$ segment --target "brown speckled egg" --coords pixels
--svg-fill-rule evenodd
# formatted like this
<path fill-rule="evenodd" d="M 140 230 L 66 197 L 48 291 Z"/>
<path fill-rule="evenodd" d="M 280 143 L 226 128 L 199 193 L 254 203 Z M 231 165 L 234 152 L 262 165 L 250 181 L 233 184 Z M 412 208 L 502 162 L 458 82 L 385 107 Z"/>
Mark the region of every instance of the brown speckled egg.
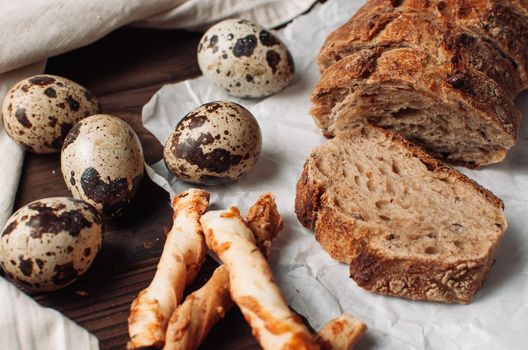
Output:
<path fill-rule="evenodd" d="M 54 197 L 35 201 L 21 208 L 12 215 L 4 227 L 0 237 L 0 263 L 7 276 L 27 289 L 45 291 L 54 290 L 72 283 L 88 269 L 92 263 L 101 246 L 103 238 L 103 225 L 101 215 L 95 208 L 87 203 L 77 199 L 65 197 Z"/>
<path fill-rule="evenodd" d="M 98 102 L 91 92 L 74 82 L 58 76 L 48 75 L 38 75 L 18 82 L 7 94 L 4 100 L 2 108 L 3 124 L 7 133 L 11 138 L 31 152 L 40 153 L 51 153 L 60 151 L 65 137 L 74 124 L 86 117 L 100 112 L 100 107 Z"/>
<path fill-rule="evenodd" d="M 82 120 L 71 129 L 65 140 L 61 155 L 61 169 L 65 182 L 75 198 L 81 199 L 93 205 L 107 217 L 116 217 L 120 215 L 133 199 L 144 173 L 144 159 L 141 144 L 136 134 L 130 126 L 119 118 L 107 115 L 95 115 Z"/>
<path fill-rule="evenodd" d="M 219 101 L 204 104 L 187 114 L 177 125 L 165 144 L 164 151 L 164 159 L 167 167 L 175 175 L 185 181 L 203 184 L 219 184 L 234 181 L 251 169 L 258 159 L 261 149 L 261 135 L 260 128 L 256 120 L 248 110 L 236 103 Z"/>
<path fill-rule="evenodd" d="M 233 96 L 254 98 L 263 97 L 278 92 L 288 85 L 294 76 L 294 65 L 292 57 L 285 45 L 274 35 L 259 25 L 246 20 L 234 19 L 228 19 L 213 26 L 203 35 L 198 47 L 198 60 L 201 71 L 206 77 L 224 89 Z"/>

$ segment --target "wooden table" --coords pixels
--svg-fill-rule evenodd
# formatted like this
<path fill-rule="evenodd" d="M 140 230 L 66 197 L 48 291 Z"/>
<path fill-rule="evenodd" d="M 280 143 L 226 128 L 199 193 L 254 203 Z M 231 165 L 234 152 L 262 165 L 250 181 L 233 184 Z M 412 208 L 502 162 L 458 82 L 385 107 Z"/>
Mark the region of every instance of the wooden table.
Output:
<path fill-rule="evenodd" d="M 172 213 L 168 195 L 146 176 L 131 209 L 125 217 L 107 224 L 103 247 L 89 271 L 74 284 L 62 290 L 51 293 L 34 294 L 34 298 L 41 304 L 58 310 L 97 336 L 102 349 L 124 349 L 128 339 L 127 328 L 127 319 L 131 302 L 138 292 L 147 286 L 152 279 L 163 245 L 166 233 L 170 227 Z M 104 113 L 117 116 L 125 120 L 134 128 L 142 143 L 146 162 L 151 164 L 162 159 L 162 144 L 141 125 L 141 108 L 162 85 L 187 79 L 200 74 L 196 58 L 196 47 L 201 35 L 182 31 L 162 31 L 146 29 L 124 28 L 113 33 L 96 43 L 49 60 L 46 72 L 69 78 L 89 88 L 99 99 Z M 54 196 L 70 196 L 62 178 L 60 167 L 60 155 L 38 155 L 27 153 L 15 205 L 16 209 L 36 199 Z M 213 330 L 203 345 L 203 349 L 252 349 L 258 347 L 239 311 L 234 308 Z M 216 265 L 214 261 L 208 260 L 191 290 L 204 283 Z"/>

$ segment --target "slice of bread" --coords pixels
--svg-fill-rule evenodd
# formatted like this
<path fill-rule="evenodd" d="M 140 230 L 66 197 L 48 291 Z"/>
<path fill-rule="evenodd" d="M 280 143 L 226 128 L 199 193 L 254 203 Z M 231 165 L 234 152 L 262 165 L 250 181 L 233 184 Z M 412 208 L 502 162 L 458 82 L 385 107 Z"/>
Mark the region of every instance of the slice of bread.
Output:
<path fill-rule="evenodd" d="M 484 281 L 494 260 L 495 251 L 507 227 L 501 200 L 459 172 L 435 159 L 394 133 L 369 125 L 339 136 L 315 148 L 306 162 L 296 190 L 295 210 L 298 218 L 305 227 L 315 230 L 316 238 L 325 250 L 336 260 L 349 263 L 351 276 L 359 286 L 373 292 L 419 300 L 468 303 Z"/>
<path fill-rule="evenodd" d="M 402 48 L 387 50 L 379 48 L 363 50 L 339 60 L 324 72 L 312 95 L 313 106 L 311 112 L 316 122 L 326 136 L 332 136 L 366 122 L 397 132 L 409 140 L 420 145 L 436 157 L 451 163 L 473 167 L 501 161 L 515 142 L 517 128 L 520 121 L 520 113 L 513 103 L 496 82 L 481 72 L 468 67 L 462 71 L 451 64 L 437 65 L 425 51 L 415 48 Z"/>

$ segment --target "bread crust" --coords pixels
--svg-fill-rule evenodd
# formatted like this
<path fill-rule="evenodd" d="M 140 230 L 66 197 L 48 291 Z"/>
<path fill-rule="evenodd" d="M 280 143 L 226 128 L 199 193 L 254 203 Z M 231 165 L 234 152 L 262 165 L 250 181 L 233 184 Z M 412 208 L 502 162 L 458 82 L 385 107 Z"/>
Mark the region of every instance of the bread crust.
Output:
<path fill-rule="evenodd" d="M 318 62 L 324 67 L 339 57 L 338 53 L 346 43 L 356 40 L 370 40 L 383 30 L 390 21 L 402 13 L 419 13 L 434 17 L 445 24 L 451 24 L 451 29 L 467 31 L 477 37 L 481 37 L 502 53 L 504 57 L 517 65 L 522 84 L 521 89 L 528 89 L 528 42 L 525 38 L 528 32 L 528 3 L 524 0 L 371 0 L 354 15 L 352 19 L 329 36 L 323 46 Z M 468 55 L 472 54 L 470 49 Z"/>
<path fill-rule="evenodd" d="M 450 303 L 468 303 L 484 281 L 493 262 L 495 251 L 500 241 L 500 238 L 493 244 L 489 252 L 483 257 L 473 260 L 462 259 L 451 263 L 435 260 L 393 258 L 369 245 L 369 238 L 382 233 L 366 225 L 363 221 L 342 213 L 332 200 L 317 174 L 314 154 L 316 149 L 306 162 L 296 188 L 295 211 L 300 222 L 306 227 L 315 230 L 315 237 L 325 251 L 338 261 L 350 263 L 350 275 L 360 287 L 373 292 L 419 300 L 440 301 Z M 492 193 L 464 175 L 430 156 L 426 152 L 394 133 L 370 125 L 363 128 L 371 132 L 381 132 L 411 157 L 415 157 L 426 166 L 430 172 L 454 178 L 454 180 L 465 184 L 473 189 L 499 210 L 504 210 L 503 202 Z M 506 229 L 506 220 L 501 228 L 503 233 Z"/>
<path fill-rule="evenodd" d="M 481 72 L 471 69 L 460 70 L 450 64 L 438 65 L 432 64 L 428 54 L 418 49 L 410 48 L 395 49 L 387 51 L 380 47 L 371 50 L 363 50 L 342 59 L 326 70 L 312 93 L 313 106 L 311 110 L 312 115 L 325 136 L 334 136 L 339 130 L 331 114 L 333 109 L 350 94 L 357 92 L 360 94 L 358 99 L 365 99 L 369 97 L 361 95 L 362 91 L 378 86 L 398 86 L 398 88 L 411 90 L 427 96 L 431 99 L 447 106 L 452 105 L 463 106 L 472 113 L 471 118 L 482 118 L 486 124 L 492 126 L 497 131 L 489 135 L 490 143 L 500 145 L 503 149 L 499 151 L 489 160 L 474 159 L 476 166 L 503 160 L 507 150 L 515 144 L 516 132 L 520 122 L 520 113 L 511 100 L 496 83 Z M 357 113 L 348 113 L 346 117 L 357 121 L 372 117 L 372 115 Z M 429 148 L 426 144 L 421 145 Z"/>
<path fill-rule="evenodd" d="M 419 48 L 427 52 L 438 64 L 451 63 L 456 69 L 464 69 L 468 67 L 480 71 L 497 82 L 508 96 L 513 99 L 527 86 L 527 82 L 522 80 L 517 64 L 507 57 L 497 48 L 471 31 L 462 28 L 454 23 L 444 21 L 440 18 L 428 12 L 401 12 L 395 11 L 387 12 L 387 8 L 375 8 L 370 11 L 360 11 L 360 16 L 355 16 L 345 24 L 329 35 L 318 56 L 317 61 L 322 72 L 342 58 L 361 50 L 382 47 L 386 50 L 396 48 L 410 47 Z"/>
<path fill-rule="evenodd" d="M 357 285 L 369 291 L 381 294 L 408 298 L 414 300 L 438 301 L 439 302 L 469 304 L 476 291 L 482 286 L 489 272 L 491 265 L 494 261 L 495 249 L 484 259 L 463 262 L 458 264 L 432 264 L 428 261 L 387 258 L 382 253 L 366 248 L 360 254 L 353 258 L 350 264 L 350 277 L 356 281 Z"/>

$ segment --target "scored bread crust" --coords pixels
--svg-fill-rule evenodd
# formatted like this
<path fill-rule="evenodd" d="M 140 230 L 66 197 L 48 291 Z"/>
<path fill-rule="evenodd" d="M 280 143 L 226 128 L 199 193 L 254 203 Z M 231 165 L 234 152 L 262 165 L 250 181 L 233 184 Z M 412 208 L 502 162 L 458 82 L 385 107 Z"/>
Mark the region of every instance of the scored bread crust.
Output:
<path fill-rule="evenodd" d="M 317 61 L 322 72 L 342 58 L 360 50 L 382 47 L 386 50 L 396 48 L 411 47 L 420 48 L 429 54 L 439 64 L 450 63 L 459 70 L 468 67 L 478 70 L 497 82 L 509 97 L 513 99 L 521 91 L 528 86 L 528 82 L 522 80 L 517 64 L 507 57 L 496 47 L 477 35 L 460 27 L 453 23 L 444 21 L 428 12 L 401 12 L 393 11 L 387 12 L 386 9 L 376 8 L 370 11 L 360 11 L 359 16 L 355 16 L 345 24 L 329 35 L 318 56 Z"/>
<path fill-rule="evenodd" d="M 427 167 L 428 171 L 450 177 L 455 182 L 466 186 L 484 199 L 501 212 L 502 220 L 499 224 L 502 234 L 492 243 L 488 252 L 474 259 L 461 258 L 455 261 L 423 259 L 418 257 L 412 258 L 394 257 L 380 249 L 373 247 L 369 242 L 375 235 L 387 234 L 357 218 L 343 212 L 328 193 L 329 189 L 323 178 L 318 177 L 315 154 L 325 145 L 316 148 L 306 162 L 296 188 L 295 211 L 298 219 L 305 227 L 315 230 L 316 238 L 323 248 L 336 260 L 350 264 L 350 275 L 360 287 L 373 292 L 419 300 L 440 301 L 450 303 L 469 303 L 472 297 L 485 280 L 493 263 L 496 249 L 507 226 L 503 213 L 503 202 L 490 192 L 462 174 L 432 157 L 421 149 L 394 133 L 370 125 L 353 132 L 362 133 L 381 133 L 397 147 L 404 150 L 408 157 L 416 158 Z M 352 134 L 348 137 L 360 137 L 359 134 Z M 339 138 L 326 142 L 340 142 Z"/>
<path fill-rule="evenodd" d="M 521 90 L 528 88 L 528 42 L 526 38 L 528 31 L 528 2 L 524 0 L 370 0 L 354 15 L 350 21 L 329 35 L 322 48 L 317 61 L 323 69 L 342 57 L 346 50 L 346 46 L 355 41 L 368 38 L 373 39 L 400 13 L 414 13 L 425 14 L 435 17 L 448 26 L 446 35 L 453 30 L 469 31 L 474 36 L 487 42 L 502 54 L 502 59 L 494 53 L 494 56 L 501 61 L 510 60 L 517 68 L 521 83 Z M 469 57 L 480 54 L 470 49 L 466 51 Z M 486 68 L 486 62 L 483 62 L 483 71 L 489 70 L 493 67 Z M 415 26 L 419 27 L 423 24 L 418 22 Z M 393 34 L 398 37 L 398 32 Z M 424 26 L 424 30 L 429 29 Z"/>
<path fill-rule="evenodd" d="M 380 125 L 389 114 L 399 111 L 390 111 L 371 108 L 353 109 L 373 99 L 372 89 L 392 87 L 397 91 L 412 93 L 420 97 L 431 101 L 445 118 L 465 117 L 471 123 L 480 123 L 491 130 L 484 130 L 478 146 L 488 150 L 483 154 L 482 159 L 473 159 L 473 154 L 467 159 L 456 159 L 463 157 L 458 154 L 443 154 L 434 150 L 434 144 L 428 144 L 429 140 L 412 139 L 438 157 L 449 162 L 469 166 L 478 166 L 500 161 L 514 144 L 516 139 L 516 131 L 520 121 L 520 113 L 511 100 L 496 83 L 481 72 L 470 68 L 460 71 L 450 64 L 436 65 L 425 52 L 414 48 L 400 48 L 387 51 L 380 47 L 370 50 L 363 50 L 342 59 L 326 70 L 314 90 L 311 98 L 313 106 L 310 112 L 326 137 L 335 136 L 339 131 L 353 127 L 354 123 L 367 121 Z M 386 97 L 389 104 L 405 109 L 408 105 L 407 101 L 391 99 L 391 92 L 375 95 Z M 477 142 L 474 136 L 464 135 L 467 129 L 462 128 L 455 142 Z M 404 137 L 406 130 L 400 130 Z"/>

